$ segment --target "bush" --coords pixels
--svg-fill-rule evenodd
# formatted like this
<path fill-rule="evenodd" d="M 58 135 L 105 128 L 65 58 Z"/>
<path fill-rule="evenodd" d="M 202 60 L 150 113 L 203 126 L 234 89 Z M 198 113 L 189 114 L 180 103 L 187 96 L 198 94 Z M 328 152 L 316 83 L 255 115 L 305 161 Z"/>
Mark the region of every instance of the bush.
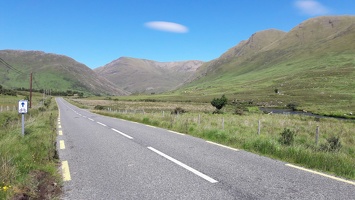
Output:
<path fill-rule="evenodd" d="M 236 109 L 234 114 L 239 115 L 243 115 L 244 114 L 244 110 L 239 108 Z"/>
<path fill-rule="evenodd" d="M 186 113 L 186 110 L 182 109 L 184 108 L 178 107 L 174 109 L 171 113 L 172 114 L 181 114 Z"/>
<path fill-rule="evenodd" d="M 290 130 L 290 129 L 285 128 L 283 132 L 279 135 L 281 135 L 281 138 L 279 140 L 280 143 L 284 145 L 292 145 L 294 141 L 295 132 Z"/>
<path fill-rule="evenodd" d="M 223 94 L 221 98 L 215 98 L 211 101 L 211 105 L 213 106 L 218 110 L 222 109 L 227 103 L 227 97 L 226 99 L 225 95 L 224 96 Z"/>
<path fill-rule="evenodd" d="M 339 151 L 341 148 L 342 147 L 341 142 L 339 137 L 331 136 L 333 137 L 331 137 L 327 139 L 327 143 L 321 145 L 320 148 L 321 151 L 332 152 Z"/>
<path fill-rule="evenodd" d="M 104 106 L 100 105 L 97 105 L 93 108 L 96 110 L 104 110 Z"/>
<path fill-rule="evenodd" d="M 299 106 L 298 103 L 292 102 L 288 104 L 287 103 L 287 108 L 292 109 L 294 111 L 296 111 L 298 106 Z"/>

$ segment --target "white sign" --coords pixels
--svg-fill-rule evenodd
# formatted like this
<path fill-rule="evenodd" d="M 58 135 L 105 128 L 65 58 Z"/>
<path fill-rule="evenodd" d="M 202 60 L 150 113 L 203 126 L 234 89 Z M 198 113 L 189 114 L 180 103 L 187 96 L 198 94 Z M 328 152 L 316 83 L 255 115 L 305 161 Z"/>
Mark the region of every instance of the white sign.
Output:
<path fill-rule="evenodd" d="M 20 114 L 24 114 L 27 113 L 28 107 L 28 101 L 26 100 L 20 100 L 18 106 L 18 111 Z"/>

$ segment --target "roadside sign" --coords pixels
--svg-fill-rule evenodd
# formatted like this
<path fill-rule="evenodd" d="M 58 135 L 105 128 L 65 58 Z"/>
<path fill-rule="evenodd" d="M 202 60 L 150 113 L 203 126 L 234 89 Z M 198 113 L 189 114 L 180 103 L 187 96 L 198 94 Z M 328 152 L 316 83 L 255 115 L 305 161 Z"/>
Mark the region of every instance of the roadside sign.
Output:
<path fill-rule="evenodd" d="M 18 110 L 19 114 L 26 114 L 28 109 L 28 101 L 26 100 L 20 100 L 18 106 Z"/>

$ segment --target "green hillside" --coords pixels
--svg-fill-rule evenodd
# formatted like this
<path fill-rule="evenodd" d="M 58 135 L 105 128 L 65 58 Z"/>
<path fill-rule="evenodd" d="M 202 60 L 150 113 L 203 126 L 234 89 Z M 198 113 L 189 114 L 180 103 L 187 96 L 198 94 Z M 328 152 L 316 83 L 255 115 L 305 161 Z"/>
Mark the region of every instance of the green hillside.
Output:
<path fill-rule="evenodd" d="M 256 33 L 247 41 L 243 41 L 238 45 L 230 50 L 219 58 L 201 66 L 193 81 L 173 94 L 180 95 L 203 101 L 222 94 L 239 102 L 247 101 L 256 105 L 275 106 L 283 107 L 290 103 L 298 103 L 300 109 L 324 114 L 341 115 L 355 112 L 355 16 L 331 16 L 314 18 L 306 21 L 297 26 L 288 33 L 283 34 L 274 30 L 270 30 Z M 257 34 L 258 40 L 254 39 Z M 275 93 L 276 88 L 279 93 Z M 276 35 L 282 37 L 274 37 Z M 265 38 L 266 42 L 261 38 Z"/>
<path fill-rule="evenodd" d="M 33 89 L 48 89 L 61 91 L 74 90 L 94 94 L 109 94 L 124 95 L 129 93 L 114 85 L 104 78 L 99 76 L 89 68 L 83 64 L 77 62 L 69 57 L 60 55 L 46 53 L 39 51 L 26 51 L 0 50 L 0 57 L 4 62 L 0 63 L 0 84 L 8 88 L 16 88 L 20 87 L 29 88 L 30 77 L 31 71 L 33 74 Z M 11 66 L 12 67 L 6 66 L 6 63 Z"/>

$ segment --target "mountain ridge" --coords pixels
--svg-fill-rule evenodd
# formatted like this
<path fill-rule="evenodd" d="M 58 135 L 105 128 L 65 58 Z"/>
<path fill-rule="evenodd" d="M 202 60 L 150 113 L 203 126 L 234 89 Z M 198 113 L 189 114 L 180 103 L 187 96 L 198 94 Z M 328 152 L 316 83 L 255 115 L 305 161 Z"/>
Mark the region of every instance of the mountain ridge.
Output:
<path fill-rule="evenodd" d="M 105 77 L 112 82 L 122 87 L 126 90 L 133 93 L 159 93 L 168 91 L 176 88 L 182 84 L 190 77 L 203 62 L 195 60 L 185 61 L 165 62 L 161 62 L 145 59 L 140 59 L 128 57 L 121 57 L 101 67 L 94 69 L 94 71 L 100 75 Z"/>
<path fill-rule="evenodd" d="M 0 84 L 12 87 L 21 87 L 28 88 L 28 83 L 21 81 L 28 78 L 32 71 L 35 75 L 35 83 L 34 87 L 41 87 L 37 89 L 49 88 L 57 90 L 73 90 L 84 91 L 96 94 L 103 94 L 128 95 L 129 93 L 119 88 L 104 78 L 97 75 L 89 68 L 85 65 L 76 61 L 68 56 L 50 53 L 46 53 L 42 51 L 7 50 L 0 50 L 0 57 L 13 67 L 23 73 L 20 74 L 5 68 L 0 68 L 0 73 L 3 78 Z"/>

